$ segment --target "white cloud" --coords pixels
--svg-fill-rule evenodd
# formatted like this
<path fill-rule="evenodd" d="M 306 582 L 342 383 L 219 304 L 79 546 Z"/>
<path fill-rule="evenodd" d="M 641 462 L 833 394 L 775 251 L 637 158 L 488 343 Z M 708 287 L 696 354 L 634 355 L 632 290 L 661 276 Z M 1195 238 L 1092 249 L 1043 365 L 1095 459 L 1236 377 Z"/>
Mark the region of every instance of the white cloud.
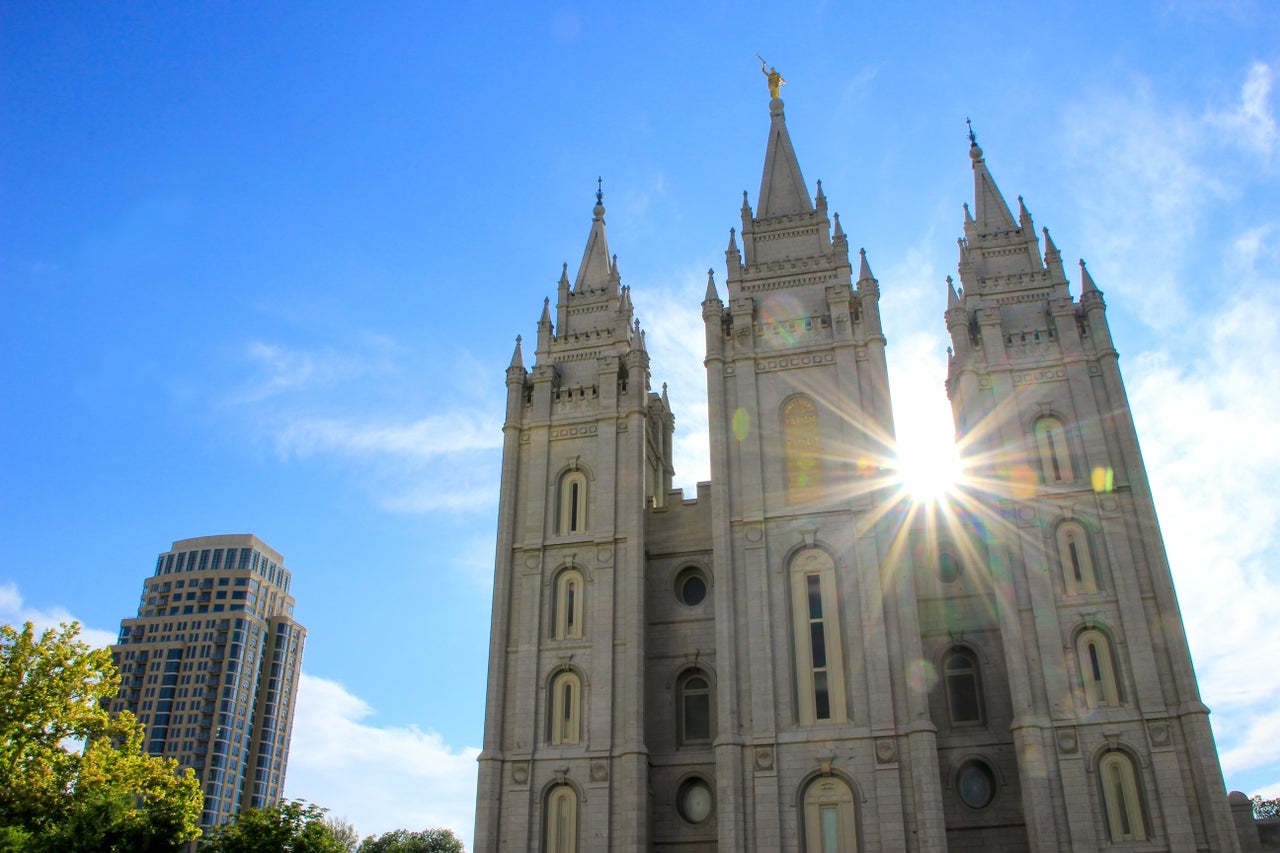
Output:
<path fill-rule="evenodd" d="M 38 633 L 51 628 L 56 628 L 63 623 L 80 622 L 71 613 L 64 608 L 56 606 L 49 609 L 40 609 L 27 607 L 16 583 L 0 583 L 0 621 L 16 626 L 31 622 Z M 94 647 L 107 647 L 117 640 L 117 632 L 92 628 L 81 622 L 80 639 Z"/>
<path fill-rule="evenodd" d="M 376 362 L 366 357 L 327 350 L 314 352 L 290 348 L 278 344 L 255 340 L 247 342 L 244 347 L 244 356 L 253 367 L 254 374 L 232 397 L 231 402 L 237 404 L 255 403 L 289 392 L 297 392 L 358 378 L 377 369 Z M 386 341 L 374 341 L 385 347 Z"/>
<path fill-rule="evenodd" d="M 364 837 L 401 828 L 416 830 L 432 827 L 449 827 L 470 847 L 474 818 L 478 748 L 450 748 L 437 733 L 410 726 L 378 726 L 369 721 L 375 710 L 335 681 L 305 674 L 301 676 L 292 736 L 285 795 L 314 802 L 351 821 Z"/>
<path fill-rule="evenodd" d="M 1229 140 L 1260 155 L 1268 162 L 1273 157 L 1278 137 L 1277 126 L 1269 101 L 1274 79 L 1274 70 L 1264 62 L 1255 62 L 1250 68 L 1247 78 L 1241 88 L 1239 102 L 1227 110 L 1210 112 L 1206 120 L 1229 134 Z"/>
<path fill-rule="evenodd" d="M 335 453 L 358 456 L 385 455 L 409 461 L 421 462 L 452 454 L 497 448 L 502 444 L 500 426 L 492 412 L 456 410 L 426 416 L 414 421 L 385 421 L 299 416 L 277 418 L 272 431 L 275 447 L 284 456 L 306 457 L 322 453 Z"/>

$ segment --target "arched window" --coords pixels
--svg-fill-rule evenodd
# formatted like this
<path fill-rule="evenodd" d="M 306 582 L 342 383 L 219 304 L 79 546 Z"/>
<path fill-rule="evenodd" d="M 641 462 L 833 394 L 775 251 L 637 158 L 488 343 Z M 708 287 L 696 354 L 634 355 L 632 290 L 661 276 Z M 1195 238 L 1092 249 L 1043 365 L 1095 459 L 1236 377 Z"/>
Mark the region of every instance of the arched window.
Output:
<path fill-rule="evenodd" d="M 1110 839 L 1114 842 L 1147 840 L 1147 835 L 1136 771 L 1132 760 L 1128 754 L 1119 750 L 1112 750 L 1103 754 L 1098 765 L 1099 778 Z"/>
<path fill-rule="evenodd" d="M 564 474 L 560 479 L 558 491 L 557 514 L 557 531 L 559 535 L 569 535 L 587 531 L 587 478 L 581 470 L 573 470 Z"/>
<path fill-rule="evenodd" d="M 681 676 L 677 684 L 678 736 L 680 744 L 707 743 L 713 739 L 713 713 L 711 684 L 705 673 L 700 670 L 690 670 Z"/>
<path fill-rule="evenodd" d="M 580 743 L 581 719 L 581 682 L 576 673 L 568 670 L 558 673 L 552 681 L 550 690 L 549 739 L 552 744 L 572 745 Z"/>
<path fill-rule="evenodd" d="M 1034 425 L 1033 432 L 1040 462 L 1043 481 L 1048 484 L 1066 484 L 1076 482 L 1070 455 L 1066 431 L 1064 425 L 1054 417 L 1041 417 Z"/>
<path fill-rule="evenodd" d="M 1107 635 L 1097 629 L 1089 629 L 1081 632 L 1076 641 L 1076 646 L 1080 664 L 1086 702 L 1090 707 L 1119 706 L 1122 700 L 1112 645 Z"/>
<path fill-rule="evenodd" d="M 567 785 L 558 785 L 549 791 L 546 801 L 545 824 L 545 850 L 549 853 L 576 853 L 578 829 L 577 822 L 577 795 L 573 788 Z"/>
<path fill-rule="evenodd" d="M 1068 521 L 1059 525 L 1056 537 L 1066 593 L 1070 596 L 1085 594 L 1096 593 L 1099 587 L 1088 536 L 1082 525 L 1074 521 Z"/>
<path fill-rule="evenodd" d="M 583 637 L 584 581 L 581 573 L 574 569 L 567 569 L 559 573 L 556 579 L 553 603 L 552 635 L 554 639 L 569 639 Z"/>
<path fill-rule="evenodd" d="M 787 500 L 792 503 L 810 501 L 822 495 L 822 451 L 817 406 L 811 398 L 801 395 L 790 398 L 784 405 L 782 411 L 782 434 Z"/>
<path fill-rule="evenodd" d="M 843 780 L 833 776 L 817 777 L 806 789 L 803 801 L 804 853 L 854 853 L 858 850 L 855 800 L 849 787 Z"/>
<path fill-rule="evenodd" d="M 823 550 L 811 547 L 798 552 L 792 559 L 790 569 L 794 630 L 794 640 L 799 721 L 803 724 L 846 721 L 846 710 L 843 677 L 843 658 L 835 573 L 832 558 Z"/>
<path fill-rule="evenodd" d="M 968 649 L 956 648 L 947 653 L 943 660 L 943 675 L 950 719 L 953 724 L 982 723 L 984 718 L 979 668 L 977 658 Z"/>

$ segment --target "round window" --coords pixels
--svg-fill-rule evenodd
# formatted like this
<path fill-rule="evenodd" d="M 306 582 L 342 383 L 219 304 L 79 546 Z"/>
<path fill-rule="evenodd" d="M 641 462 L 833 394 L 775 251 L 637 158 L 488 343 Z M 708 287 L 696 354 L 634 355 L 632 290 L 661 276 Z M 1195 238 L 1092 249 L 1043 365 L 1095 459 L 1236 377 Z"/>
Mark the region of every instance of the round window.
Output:
<path fill-rule="evenodd" d="M 690 570 L 681 574 L 677 581 L 676 586 L 677 595 L 680 601 L 687 606 L 693 607 L 699 605 L 705 600 L 708 590 L 706 580 L 700 572 Z"/>
<path fill-rule="evenodd" d="M 956 581 L 962 573 L 963 569 L 962 563 L 955 553 L 949 550 L 944 550 L 939 553 L 937 563 L 937 573 L 940 580 L 945 583 L 950 583 Z"/>
<path fill-rule="evenodd" d="M 957 787 L 960 798 L 969 808 L 980 809 L 988 805 L 995 796 L 995 780 L 991 770 L 985 763 L 978 761 L 969 761 L 962 766 L 957 777 Z"/>
<path fill-rule="evenodd" d="M 678 798 L 678 809 L 681 816 L 688 822 L 694 824 L 702 823 L 710 816 L 713 806 L 713 793 L 707 782 L 699 778 L 695 778 L 686 782 L 681 786 Z"/>

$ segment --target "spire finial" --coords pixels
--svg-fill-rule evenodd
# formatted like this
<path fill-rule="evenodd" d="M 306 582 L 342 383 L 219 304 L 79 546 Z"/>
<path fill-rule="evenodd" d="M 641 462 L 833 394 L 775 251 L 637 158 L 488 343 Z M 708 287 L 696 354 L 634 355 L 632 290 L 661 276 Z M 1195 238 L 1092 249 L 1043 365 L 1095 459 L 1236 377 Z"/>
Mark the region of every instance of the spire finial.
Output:
<path fill-rule="evenodd" d="M 596 195 L 597 203 L 602 204 L 603 193 L 602 192 L 602 177 L 598 177 L 597 182 L 598 186 Z"/>
<path fill-rule="evenodd" d="M 971 119 L 967 117 L 965 120 L 968 127 L 968 136 L 972 147 L 977 145 L 976 140 L 976 136 L 973 130 Z"/>

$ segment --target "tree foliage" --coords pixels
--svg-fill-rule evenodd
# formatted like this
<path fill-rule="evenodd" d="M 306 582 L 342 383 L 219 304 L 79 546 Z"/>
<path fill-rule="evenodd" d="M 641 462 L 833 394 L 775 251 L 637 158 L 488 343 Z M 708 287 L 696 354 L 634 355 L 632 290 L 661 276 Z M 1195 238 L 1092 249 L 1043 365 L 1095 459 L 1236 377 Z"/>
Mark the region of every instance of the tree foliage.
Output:
<path fill-rule="evenodd" d="M 1255 819 L 1271 819 L 1280 818 L 1280 798 L 1272 799 L 1265 799 L 1260 795 L 1256 795 L 1251 798 L 1253 809 L 1253 815 Z"/>
<path fill-rule="evenodd" d="M 75 852 L 88 851 L 163 853 L 197 837 L 202 798 L 199 783 L 189 769 L 181 771 L 173 760 L 149 756 L 142 751 L 143 728 L 129 712 L 112 719 L 103 703 L 117 692 L 118 678 L 108 650 L 92 648 L 78 639 L 79 625 L 74 623 L 37 634 L 29 621 L 19 630 L 10 625 L 0 626 L 0 850 Z M 86 744 L 81 752 L 67 749 L 67 742 Z"/>
<path fill-rule="evenodd" d="M 365 839 L 359 848 L 359 853 L 465 853 L 462 842 L 447 827 L 416 832 L 412 832 L 402 829 L 389 832 L 377 837 L 371 836 Z"/>
<path fill-rule="evenodd" d="M 285 800 L 272 806 L 243 810 L 229 822 L 213 832 L 211 842 L 201 847 L 201 853 L 348 853 L 349 849 L 342 833 L 336 830 L 325 817 L 327 810 L 317 805 L 300 800 Z"/>

